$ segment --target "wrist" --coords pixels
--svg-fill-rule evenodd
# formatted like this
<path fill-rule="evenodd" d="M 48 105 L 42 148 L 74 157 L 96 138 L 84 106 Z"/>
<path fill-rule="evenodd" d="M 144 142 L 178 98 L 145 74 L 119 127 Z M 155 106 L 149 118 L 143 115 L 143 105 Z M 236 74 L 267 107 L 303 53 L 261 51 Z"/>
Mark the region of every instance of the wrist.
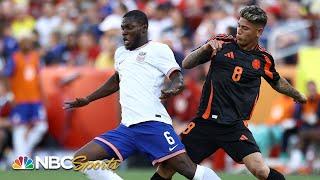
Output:
<path fill-rule="evenodd" d="M 210 49 L 210 45 L 206 44 L 205 43 L 202 47 L 201 45 L 200 51 L 202 52 L 211 50 Z"/>
<path fill-rule="evenodd" d="M 84 98 L 87 102 L 88 104 L 92 101 L 89 96 L 88 96 Z"/>

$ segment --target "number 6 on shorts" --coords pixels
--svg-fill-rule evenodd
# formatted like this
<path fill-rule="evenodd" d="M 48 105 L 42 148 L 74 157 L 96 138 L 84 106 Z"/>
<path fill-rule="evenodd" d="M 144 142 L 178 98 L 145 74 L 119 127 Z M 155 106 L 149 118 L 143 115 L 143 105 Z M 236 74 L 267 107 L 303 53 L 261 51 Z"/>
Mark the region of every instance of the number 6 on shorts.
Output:
<path fill-rule="evenodd" d="M 169 145 L 171 145 L 175 144 L 175 142 L 174 138 L 170 136 L 170 132 L 166 131 L 164 133 L 164 137 L 165 137 Z"/>

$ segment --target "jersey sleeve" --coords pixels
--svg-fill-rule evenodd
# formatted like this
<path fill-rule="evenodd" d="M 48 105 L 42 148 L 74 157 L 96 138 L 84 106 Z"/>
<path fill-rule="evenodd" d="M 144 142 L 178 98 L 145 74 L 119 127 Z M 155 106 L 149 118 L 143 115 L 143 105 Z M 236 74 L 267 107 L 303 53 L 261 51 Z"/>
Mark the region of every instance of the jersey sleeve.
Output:
<path fill-rule="evenodd" d="M 118 70 L 119 66 L 118 68 L 119 64 L 119 57 L 121 53 L 121 47 L 120 47 L 116 49 L 114 56 L 114 67 L 117 72 Z"/>
<path fill-rule="evenodd" d="M 168 77 L 170 77 L 170 75 L 173 71 L 177 70 L 181 70 L 180 66 L 178 64 L 175 59 L 173 52 L 167 45 L 162 45 L 156 48 L 155 47 L 156 54 L 156 58 L 153 58 L 152 60 L 152 64 L 164 74 Z"/>
<path fill-rule="evenodd" d="M 265 80 L 269 83 L 274 84 L 280 79 L 280 76 L 278 72 L 276 71 L 275 66 L 274 60 L 272 56 L 269 54 L 263 54 L 265 62 L 264 70 L 263 71 L 263 75 L 262 75 Z"/>

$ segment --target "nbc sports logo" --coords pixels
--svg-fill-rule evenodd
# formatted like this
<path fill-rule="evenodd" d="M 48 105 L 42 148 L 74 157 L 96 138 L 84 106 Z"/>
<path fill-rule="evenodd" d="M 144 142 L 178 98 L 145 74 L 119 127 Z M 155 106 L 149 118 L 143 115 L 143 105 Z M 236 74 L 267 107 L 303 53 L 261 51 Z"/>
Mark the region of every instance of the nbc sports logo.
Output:
<path fill-rule="evenodd" d="M 12 167 L 13 169 L 18 170 L 25 170 L 34 169 L 38 170 L 42 168 L 45 169 L 60 169 L 61 167 L 64 169 L 71 169 L 73 168 L 72 161 L 73 157 L 71 156 L 65 156 L 61 158 L 57 156 L 46 156 L 42 157 L 36 156 L 35 157 L 33 160 L 30 158 L 26 156 L 20 156 L 13 162 Z"/>
<path fill-rule="evenodd" d="M 34 169 L 34 164 L 32 159 L 26 156 L 22 157 L 24 156 L 20 156 L 13 162 L 12 167 L 13 169 L 20 170 L 30 170 Z"/>
<path fill-rule="evenodd" d="M 56 170 L 62 168 L 66 170 L 74 169 L 75 170 L 96 169 L 102 168 L 103 170 L 106 169 L 113 169 L 113 170 L 118 168 L 120 164 L 120 161 L 118 160 L 113 159 L 104 161 L 98 161 L 86 162 L 86 157 L 84 156 L 80 156 L 73 158 L 73 156 L 65 156 L 61 157 L 57 156 L 45 156 L 41 157 L 37 156 L 32 160 L 32 159 L 26 156 L 19 156 L 12 164 L 12 169 L 17 170 L 33 170 L 33 169 L 37 170 L 41 169 L 50 170 Z M 75 163 L 76 160 L 80 160 L 80 162 Z M 72 165 L 75 164 L 75 166 Z"/>

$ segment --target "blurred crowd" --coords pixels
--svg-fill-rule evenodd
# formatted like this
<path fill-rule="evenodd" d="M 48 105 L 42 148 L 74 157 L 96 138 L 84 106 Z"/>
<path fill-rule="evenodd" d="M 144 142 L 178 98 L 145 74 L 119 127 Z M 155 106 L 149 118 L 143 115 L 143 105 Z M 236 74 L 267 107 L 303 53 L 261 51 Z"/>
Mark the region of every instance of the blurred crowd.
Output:
<path fill-rule="evenodd" d="M 180 65 L 185 56 L 193 49 L 200 45 L 213 35 L 224 33 L 236 35 L 237 19 L 241 8 L 246 5 L 258 4 L 267 12 L 268 22 L 261 39 L 261 45 L 267 48 L 284 49 L 298 45 L 313 44 L 317 43 L 320 37 L 320 0 L 270 0 L 266 1 L 254 0 L 97 0 L 93 1 L 89 0 L 2 0 L 0 4 L 0 68 L 3 75 L 9 75 L 13 68 L 10 61 L 16 52 L 28 50 L 35 52 L 41 67 L 50 66 L 92 66 L 98 69 L 104 69 L 113 68 L 113 56 L 116 48 L 122 45 L 121 28 L 121 18 L 129 10 L 138 9 L 143 10 L 149 17 L 149 39 L 166 43 L 172 48 L 176 59 Z M 293 134 L 300 138 L 300 143 L 295 143 L 295 147 L 303 152 L 306 152 L 306 142 L 313 141 L 309 132 L 315 132 L 319 128 L 320 98 L 314 83 L 310 82 L 308 86 L 310 103 L 302 106 L 290 102 L 284 97 L 279 104 L 272 107 L 281 107 L 272 112 L 273 123 L 269 127 L 282 126 L 279 137 L 283 137 L 282 149 L 283 153 L 287 152 L 288 140 Z M 167 103 L 168 111 L 175 120 L 178 131 L 182 129 L 184 124 L 192 118 L 196 112 L 200 97 L 202 84 L 208 68 L 207 64 L 188 71 L 183 70 L 185 77 L 186 90 L 181 94 L 171 99 Z M 277 63 L 296 64 L 296 51 L 276 60 Z M 269 41 L 275 32 L 291 29 L 297 27 L 303 27 L 307 24 L 306 28 L 293 31 L 285 32 L 286 36 L 276 36 L 276 43 Z M 0 91 L 3 98 L 11 99 L 3 91 L 2 85 Z M 0 129 L 10 125 L 2 122 Z M 28 76 L 40 76 L 29 72 Z M 5 137 L 0 130 L 0 138 Z M 287 114 L 280 117 L 281 113 Z"/>
<path fill-rule="evenodd" d="M 268 24 L 260 41 L 263 46 L 268 47 L 268 40 L 273 31 L 302 25 L 309 19 L 313 26 L 298 33 L 288 33 L 285 38 L 280 36 L 277 42 L 277 47 L 282 48 L 297 43 L 307 42 L 319 38 L 320 0 L 283 0 L 279 1 L 237 0 L 123 0 L 98 0 L 94 1 L 84 0 L 3 0 L 0 4 L 0 55 L 4 62 L 16 51 L 21 38 L 29 37 L 40 54 L 43 65 L 63 64 L 68 65 L 90 65 L 100 68 L 111 68 L 113 64 L 113 54 L 115 50 L 122 42 L 120 28 L 121 18 L 124 13 L 133 9 L 140 9 L 147 13 L 149 20 L 149 38 L 156 41 L 161 41 L 170 45 L 176 53 L 177 58 L 180 62 L 184 55 L 213 35 L 221 33 L 235 34 L 240 9 L 245 5 L 257 4 L 264 8 L 268 14 Z M 295 58 L 291 57 L 287 61 L 295 63 Z"/>
<path fill-rule="evenodd" d="M 309 173 L 316 169 L 319 174 L 320 167 L 319 165 L 320 153 L 319 149 L 320 145 L 320 92 L 315 82 L 313 81 L 307 81 L 306 86 L 307 91 L 306 94 L 308 100 L 306 104 L 299 104 L 294 102 L 290 97 L 282 95 L 273 101 L 271 105 L 270 115 L 264 122 L 264 124 L 256 125 L 251 124 L 249 127 L 252 131 L 260 147 L 262 153 L 265 157 L 276 158 L 280 159 L 285 164 L 283 171 L 288 173 L 293 172 Z M 288 82 L 292 82 L 289 78 Z"/>

